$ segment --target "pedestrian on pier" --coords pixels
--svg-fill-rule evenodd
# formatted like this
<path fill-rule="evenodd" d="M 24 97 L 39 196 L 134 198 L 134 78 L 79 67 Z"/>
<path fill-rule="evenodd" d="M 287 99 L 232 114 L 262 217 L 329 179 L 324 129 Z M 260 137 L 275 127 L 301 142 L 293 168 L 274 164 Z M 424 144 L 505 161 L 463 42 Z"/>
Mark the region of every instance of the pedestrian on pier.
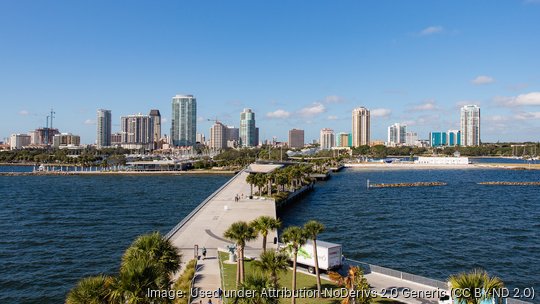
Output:
<path fill-rule="evenodd" d="M 203 260 L 205 260 L 207 251 L 205 247 L 204 246 L 202 250 Z"/>

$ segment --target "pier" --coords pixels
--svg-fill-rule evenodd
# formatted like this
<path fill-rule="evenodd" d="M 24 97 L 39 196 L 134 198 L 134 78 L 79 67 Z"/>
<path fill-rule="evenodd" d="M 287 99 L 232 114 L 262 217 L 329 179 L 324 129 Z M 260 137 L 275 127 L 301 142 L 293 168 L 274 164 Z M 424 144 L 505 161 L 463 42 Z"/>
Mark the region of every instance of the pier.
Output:
<path fill-rule="evenodd" d="M 428 187 L 443 186 L 447 185 L 447 183 L 441 182 L 425 182 L 403 183 L 387 183 L 371 184 L 368 179 L 367 186 L 369 188 L 387 188 L 408 187 Z"/>
<path fill-rule="evenodd" d="M 499 185 L 508 186 L 540 186 L 540 182 L 514 182 L 496 181 L 493 181 L 489 182 L 481 182 L 477 184 L 482 185 L 490 185 L 501 186 Z"/>

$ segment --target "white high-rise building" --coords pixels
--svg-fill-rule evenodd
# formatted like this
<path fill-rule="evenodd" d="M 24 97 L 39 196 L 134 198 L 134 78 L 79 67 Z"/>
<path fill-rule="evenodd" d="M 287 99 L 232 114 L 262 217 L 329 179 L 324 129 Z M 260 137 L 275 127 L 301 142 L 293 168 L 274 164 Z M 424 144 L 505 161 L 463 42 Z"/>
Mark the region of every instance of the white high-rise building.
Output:
<path fill-rule="evenodd" d="M 227 147 L 227 134 L 228 128 L 220 122 L 216 121 L 210 130 L 210 142 L 209 147 L 215 149 L 223 149 Z"/>
<path fill-rule="evenodd" d="M 390 146 L 397 146 L 402 145 L 406 143 L 406 132 L 407 126 L 399 123 L 396 123 L 388 127 L 388 139 L 387 144 Z"/>
<path fill-rule="evenodd" d="M 358 147 L 364 145 L 370 145 L 370 111 L 364 107 L 353 109 L 352 114 L 352 143 L 353 147 Z"/>
<path fill-rule="evenodd" d="M 320 149 L 325 150 L 331 149 L 331 148 L 335 146 L 335 139 L 334 130 L 327 128 L 323 128 L 325 129 L 321 129 L 320 134 L 320 142 L 319 140 L 320 145 Z"/>
<path fill-rule="evenodd" d="M 122 137 L 121 142 L 121 146 L 127 149 L 145 149 L 149 150 L 153 149 L 154 140 L 153 136 L 154 134 L 153 126 L 154 128 L 154 122 L 150 115 L 137 114 L 135 115 L 130 115 L 121 117 L 121 133 Z"/>
<path fill-rule="evenodd" d="M 10 149 L 13 150 L 20 149 L 31 144 L 31 136 L 27 134 L 12 134 L 10 137 Z"/>
<path fill-rule="evenodd" d="M 461 117 L 460 121 L 461 127 L 461 146 L 476 146 L 480 145 L 481 141 L 480 136 L 480 108 L 476 105 L 466 105 L 461 108 Z"/>
<path fill-rule="evenodd" d="M 418 136 L 416 132 L 407 132 L 405 137 L 405 145 L 408 146 L 417 146 L 418 142 Z"/>
<path fill-rule="evenodd" d="M 97 111 L 97 148 L 107 147 L 111 146 L 112 123 L 111 116 L 111 110 L 99 109 Z"/>
<path fill-rule="evenodd" d="M 193 95 L 177 95 L 172 98 L 172 109 L 171 132 L 171 139 L 174 146 L 194 146 L 196 143 L 197 104 L 196 99 Z"/>

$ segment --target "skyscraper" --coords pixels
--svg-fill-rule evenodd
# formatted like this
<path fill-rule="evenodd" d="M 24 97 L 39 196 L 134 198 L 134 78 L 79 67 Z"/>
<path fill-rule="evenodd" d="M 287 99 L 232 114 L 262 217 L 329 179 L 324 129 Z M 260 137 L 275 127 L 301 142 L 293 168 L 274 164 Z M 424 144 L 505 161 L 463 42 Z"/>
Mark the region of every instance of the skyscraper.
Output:
<path fill-rule="evenodd" d="M 288 144 L 290 148 L 303 148 L 304 146 L 304 130 L 294 129 L 290 130 L 289 131 Z"/>
<path fill-rule="evenodd" d="M 152 109 L 149 114 L 152 120 L 153 126 L 153 149 L 160 149 L 161 129 L 161 118 L 160 111 L 156 109 Z"/>
<path fill-rule="evenodd" d="M 240 116 L 240 128 L 239 132 L 240 138 L 240 143 L 242 147 L 254 147 L 258 145 L 258 136 L 256 127 L 255 122 L 255 113 L 251 109 L 247 108 L 243 110 Z"/>
<path fill-rule="evenodd" d="M 392 146 L 401 145 L 406 143 L 406 125 L 403 125 L 399 123 L 396 123 L 388 127 L 388 145 Z"/>
<path fill-rule="evenodd" d="M 111 135 L 112 131 L 111 110 L 99 109 L 97 111 L 97 148 L 107 147 L 111 146 Z"/>
<path fill-rule="evenodd" d="M 461 108 L 461 146 L 476 146 L 480 145 L 480 108 L 476 105 L 466 105 Z"/>
<path fill-rule="evenodd" d="M 324 150 L 326 150 L 330 149 L 335 146 L 335 141 L 334 130 L 327 128 L 322 128 L 320 132 L 320 148 Z"/>
<path fill-rule="evenodd" d="M 227 147 L 227 134 L 228 128 L 220 122 L 219 121 L 215 121 L 214 125 L 211 127 L 210 132 L 210 145 L 209 143 L 210 148 L 219 149 L 223 149 Z"/>
<path fill-rule="evenodd" d="M 153 128 L 153 120 L 149 115 L 137 114 L 135 115 L 130 115 L 121 117 L 121 131 L 122 137 L 121 144 L 123 148 L 130 149 L 145 149 L 152 150 L 154 141 L 153 136 L 154 133 Z"/>
<path fill-rule="evenodd" d="M 336 146 L 339 147 L 350 147 L 351 145 L 351 134 L 349 133 L 341 132 L 336 135 Z"/>
<path fill-rule="evenodd" d="M 352 114 L 352 143 L 353 147 L 358 147 L 364 145 L 370 145 L 370 111 L 364 107 L 353 109 Z"/>
<path fill-rule="evenodd" d="M 197 111 L 196 98 L 192 95 L 175 95 L 172 100 L 171 136 L 172 142 L 174 146 L 192 146 L 196 144 L 196 123 Z"/>

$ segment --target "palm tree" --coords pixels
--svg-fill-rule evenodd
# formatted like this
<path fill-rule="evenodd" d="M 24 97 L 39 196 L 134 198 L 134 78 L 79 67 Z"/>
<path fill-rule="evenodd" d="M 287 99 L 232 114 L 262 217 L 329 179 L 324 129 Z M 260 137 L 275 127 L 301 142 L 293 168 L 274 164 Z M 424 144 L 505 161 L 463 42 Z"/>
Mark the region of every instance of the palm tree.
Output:
<path fill-rule="evenodd" d="M 486 271 L 479 269 L 475 269 L 468 273 L 462 273 L 450 276 L 449 280 L 449 284 L 452 290 L 452 295 L 456 291 L 461 291 L 455 293 L 460 303 L 477 304 L 485 299 L 489 299 L 493 297 L 494 292 L 503 288 L 505 284 L 497 277 L 490 277 Z M 482 293 L 474 292 L 482 290 Z M 471 292 L 462 292 L 468 290 Z"/>
<path fill-rule="evenodd" d="M 280 171 L 281 172 L 277 172 L 276 175 L 275 179 L 277 186 L 278 184 L 281 188 L 280 191 L 284 191 L 284 187 L 288 182 L 288 180 L 286 175 L 284 172 Z"/>
<path fill-rule="evenodd" d="M 256 182 L 256 174 L 249 173 L 247 177 L 246 176 L 246 181 L 250 186 L 250 196 L 253 196 L 253 186 Z"/>
<path fill-rule="evenodd" d="M 336 272 L 329 272 L 328 274 L 329 278 L 333 281 L 339 286 L 343 286 L 349 290 L 348 297 L 342 300 L 342 304 L 368 304 L 372 302 L 372 298 L 370 295 L 370 287 L 366 279 L 363 275 L 362 270 L 357 266 L 350 266 L 346 276 L 342 276 Z M 361 294 L 359 298 L 355 297 L 356 294 Z M 356 293 L 355 290 L 360 290 L 363 292 Z"/>
<path fill-rule="evenodd" d="M 255 183 L 258 189 L 258 195 L 261 196 L 262 194 L 262 188 L 266 183 L 267 178 L 266 174 L 258 173 L 255 176 Z"/>
<path fill-rule="evenodd" d="M 237 280 L 236 278 L 237 288 L 244 280 L 244 249 L 247 241 L 255 239 L 256 235 L 254 229 L 247 223 L 243 221 L 239 221 L 232 224 L 224 233 L 224 237 L 229 239 L 235 242 L 237 247 Z"/>
<path fill-rule="evenodd" d="M 279 299 L 275 297 L 270 297 L 264 296 L 264 291 L 271 287 L 271 283 L 268 278 L 263 276 L 259 274 L 253 274 L 247 276 L 244 282 L 240 285 L 240 289 L 244 290 L 248 290 L 253 293 L 253 297 L 236 297 L 233 303 L 252 304 L 277 304 L 279 301 Z"/>
<path fill-rule="evenodd" d="M 148 303 L 150 299 L 148 297 L 147 290 L 160 290 L 168 287 L 164 281 L 162 270 L 162 266 L 154 261 L 145 259 L 133 259 L 122 263 L 119 275 L 112 285 L 111 299 L 116 303 Z"/>
<path fill-rule="evenodd" d="M 281 224 L 281 220 L 268 216 L 261 216 L 253 220 L 250 224 L 250 226 L 252 226 L 256 233 L 260 233 L 261 234 L 263 238 L 263 242 L 262 247 L 264 252 L 266 251 L 267 239 L 268 231 L 273 230 L 280 228 Z"/>
<path fill-rule="evenodd" d="M 315 220 L 311 220 L 304 224 L 304 230 L 306 234 L 313 242 L 313 249 L 315 264 L 315 268 L 317 280 L 317 289 L 320 294 L 321 288 L 321 282 L 320 277 L 318 260 L 317 245 L 317 238 L 320 233 L 324 231 L 325 228 L 323 224 Z"/>
<path fill-rule="evenodd" d="M 253 261 L 253 265 L 264 273 L 269 274 L 272 282 L 273 288 L 278 288 L 278 273 L 287 271 L 288 265 L 288 257 L 285 253 L 281 252 L 272 249 L 264 252 L 260 254 L 260 260 Z"/>
<path fill-rule="evenodd" d="M 114 280 L 112 277 L 101 275 L 97 275 L 99 276 L 95 276 L 84 278 L 78 282 L 76 286 L 68 293 L 66 300 L 66 304 L 93 304 L 110 303 L 109 298 L 111 291 L 111 286 Z"/>
<path fill-rule="evenodd" d="M 292 288 L 293 294 L 291 303 L 294 304 L 296 303 L 294 293 L 296 289 L 296 272 L 297 258 L 298 252 L 301 246 L 305 244 L 307 238 L 305 232 L 302 228 L 295 226 L 290 226 L 283 231 L 282 238 L 283 242 L 288 244 L 288 248 L 293 254 L 293 267 Z"/>

